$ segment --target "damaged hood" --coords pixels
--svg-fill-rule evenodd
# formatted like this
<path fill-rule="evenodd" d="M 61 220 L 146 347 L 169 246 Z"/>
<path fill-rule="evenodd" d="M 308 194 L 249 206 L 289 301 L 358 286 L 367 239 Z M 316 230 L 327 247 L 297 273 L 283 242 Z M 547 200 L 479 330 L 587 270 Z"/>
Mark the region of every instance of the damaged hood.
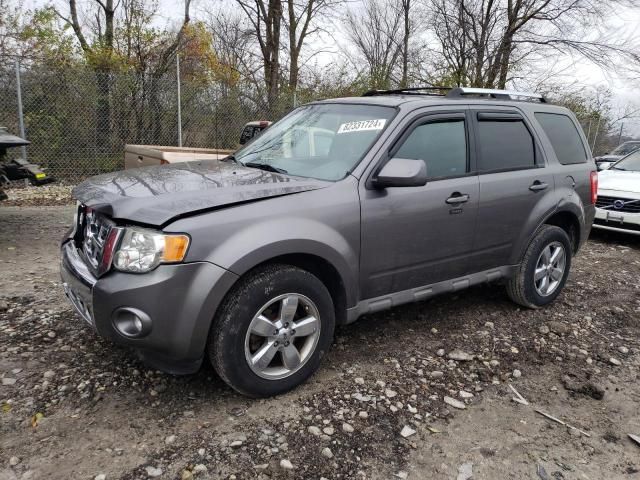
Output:
<path fill-rule="evenodd" d="M 113 218 L 154 226 L 162 226 L 174 219 L 226 206 L 323 188 L 329 186 L 330 182 L 293 176 L 251 168 L 228 162 L 206 160 L 126 170 L 95 176 L 78 185 L 71 194 L 80 202 Z"/>

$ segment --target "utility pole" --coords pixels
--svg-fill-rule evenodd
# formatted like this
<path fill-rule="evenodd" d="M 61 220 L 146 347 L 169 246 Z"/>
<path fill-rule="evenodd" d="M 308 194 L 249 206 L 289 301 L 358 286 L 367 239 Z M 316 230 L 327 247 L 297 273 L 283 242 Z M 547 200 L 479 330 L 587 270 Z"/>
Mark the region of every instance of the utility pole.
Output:
<path fill-rule="evenodd" d="M 593 140 L 592 151 L 592 153 L 595 149 L 596 144 L 599 131 L 600 125 L 602 118 L 603 117 L 599 116 L 598 121 Z"/>
<path fill-rule="evenodd" d="M 18 59 L 15 63 L 16 76 L 18 113 L 19 127 L 21 137 L 26 140 L 25 129 L 24 124 L 23 111 L 21 89 L 20 68 Z M 24 160 L 28 160 L 27 159 L 26 145 L 21 147 L 22 152 L 22 156 Z"/>
<path fill-rule="evenodd" d="M 176 54 L 177 83 L 177 105 L 178 127 L 178 146 L 182 148 L 182 131 L 181 110 L 181 88 L 180 71 L 180 67 L 179 54 Z"/>

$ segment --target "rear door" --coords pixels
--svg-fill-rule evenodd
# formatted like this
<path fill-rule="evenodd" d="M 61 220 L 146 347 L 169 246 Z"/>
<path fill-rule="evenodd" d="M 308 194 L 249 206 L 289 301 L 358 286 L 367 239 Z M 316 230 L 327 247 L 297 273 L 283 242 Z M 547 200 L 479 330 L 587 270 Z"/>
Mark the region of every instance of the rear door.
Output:
<path fill-rule="evenodd" d="M 362 298 L 372 298 L 462 276 L 467 272 L 469 266 L 467 261 L 472 249 L 478 201 L 478 178 L 472 173 L 473 153 L 468 116 L 465 109 L 430 109 L 428 113 L 417 114 L 408 120 L 402 131 L 385 154 L 385 158 L 397 157 L 424 160 L 427 166 L 428 183 L 421 187 L 398 187 L 383 189 L 372 189 L 361 183 L 362 246 L 361 251 L 361 272 Z"/>
<path fill-rule="evenodd" d="M 519 243 L 524 232 L 538 219 L 543 218 L 549 203 L 543 200 L 546 195 L 554 195 L 554 176 L 547 165 L 534 130 L 526 117 L 516 107 L 495 107 L 471 109 L 477 146 L 477 165 L 480 193 L 477 230 L 474 245 L 474 270 L 480 271 L 517 262 L 515 247 Z"/>

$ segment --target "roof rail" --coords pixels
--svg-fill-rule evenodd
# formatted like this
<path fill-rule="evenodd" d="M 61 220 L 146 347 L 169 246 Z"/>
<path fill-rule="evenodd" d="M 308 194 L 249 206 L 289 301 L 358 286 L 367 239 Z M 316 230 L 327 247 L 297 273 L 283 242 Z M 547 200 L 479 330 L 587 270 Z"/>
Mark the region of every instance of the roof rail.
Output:
<path fill-rule="evenodd" d="M 509 90 L 491 89 L 479 88 L 457 87 L 449 91 L 446 96 L 449 98 L 460 98 L 468 95 L 472 95 L 489 98 L 507 100 L 512 100 L 525 99 L 529 101 L 536 100 L 542 103 L 547 103 L 546 99 L 543 95 L 536 93 L 511 91 Z"/>
<path fill-rule="evenodd" d="M 434 86 L 420 86 L 422 87 L 401 88 L 397 89 L 381 90 L 370 90 L 366 92 L 361 96 L 365 97 L 367 96 L 390 95 L 396 94 L 415 95 L 434 95 L 443 96 L 444 94 L 442 92 L 451 90 L 452 87 Z M 434 93 L 436 92 L 440 92 L 442 93 Z"/>

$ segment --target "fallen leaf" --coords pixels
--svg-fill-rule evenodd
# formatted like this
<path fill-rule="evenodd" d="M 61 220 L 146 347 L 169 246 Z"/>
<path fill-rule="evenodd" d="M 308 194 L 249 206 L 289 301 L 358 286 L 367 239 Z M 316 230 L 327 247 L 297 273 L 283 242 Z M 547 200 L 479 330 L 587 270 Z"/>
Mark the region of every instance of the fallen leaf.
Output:
<path fill-rule="evenodd" d="M 38 426 L 38 422 L 43 418 L 44 418 L 44 414 L 40 413 L 42 412 L 37 412 L 36 414 L 32 416 L 31 420 L 31 424 L 34 428 Z"/>

